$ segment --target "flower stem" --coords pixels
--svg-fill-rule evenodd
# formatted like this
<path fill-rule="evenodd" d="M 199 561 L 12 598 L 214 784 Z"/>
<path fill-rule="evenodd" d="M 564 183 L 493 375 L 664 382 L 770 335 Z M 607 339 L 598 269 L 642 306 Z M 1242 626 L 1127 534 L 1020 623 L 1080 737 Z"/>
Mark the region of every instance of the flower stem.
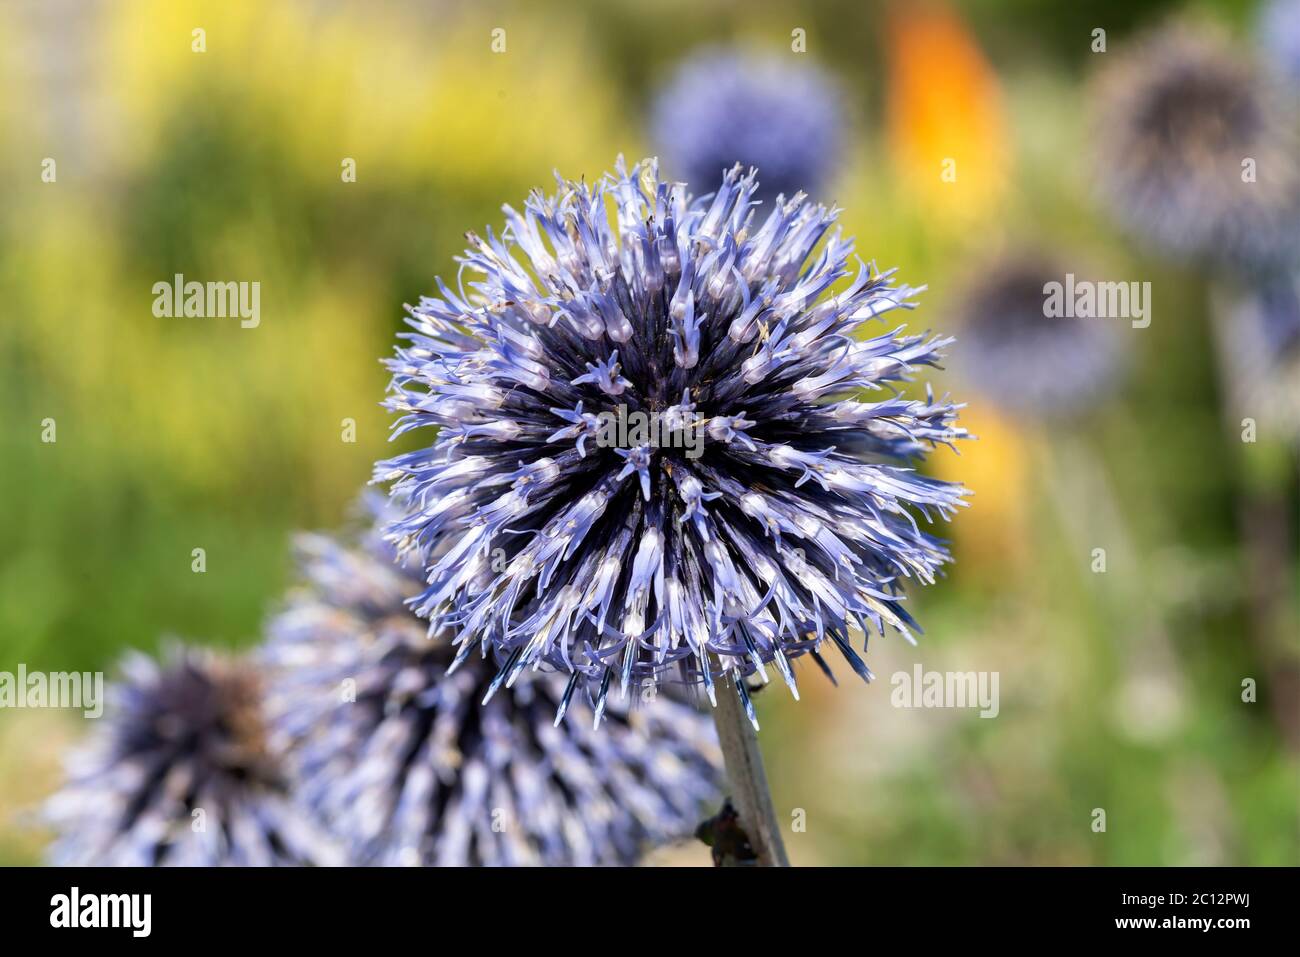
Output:
<path fill-rule="evenodd" d="M 758 859 L 758 866 L 785 867 L 789 864 L 768 785 L 756 734 L 740 698 L 740 691 L 724 684 L 719 690 L 717 705 L 713 712 L 733 800 L 739 814 L 740 822 Z"/>

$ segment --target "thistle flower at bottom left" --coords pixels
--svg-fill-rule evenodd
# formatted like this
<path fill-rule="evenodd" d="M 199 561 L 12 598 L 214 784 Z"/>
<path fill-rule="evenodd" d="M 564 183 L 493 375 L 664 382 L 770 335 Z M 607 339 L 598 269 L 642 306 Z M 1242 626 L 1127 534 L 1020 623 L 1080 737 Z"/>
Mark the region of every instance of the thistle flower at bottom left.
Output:
<path fill-rule="evenodd" d="M 69 756 L 64 786 L 46 803 L 44 816 L 57 832 L 47 856 L 51 864 L 82 866 L 244 866 L 337 865 L 345 862 L 341 850 L 294 799 L 290 781 L 264 721 L 262 680 L 253 662 L 198 648 L 176 645 L 159 662 L 137 652 L 128 656 L 121 665 L 121 680 L 109 689 L 105 714 L 87 742 Z"/>
<path fill-rule="evenodd" d="M 380 537 L 385 512 L 372 502 L 374 525 L 362 538 L 303 535 L 296 544 L 303 582 L 273 621 L 262 654 L 272 673 L 271 711 L 277 732 L 289 740 L 305 803 L 342 839 L 356 863 L 376 865 L 473 866 L 556 866 L 633 865 L 652 847 L 689 836 L 721 790 L 720 757 L 711 721 L 690 705 L 649 687 L 635 704 L 609 699 L 597 731 L 593 704 L 571 675 L 529 671 L 505 687 L 496 661 L 473 654 L 449 672 L 457 651 L 447 634 L 428 635 L 428 625 L 406 604 L 423 586 Z"/>

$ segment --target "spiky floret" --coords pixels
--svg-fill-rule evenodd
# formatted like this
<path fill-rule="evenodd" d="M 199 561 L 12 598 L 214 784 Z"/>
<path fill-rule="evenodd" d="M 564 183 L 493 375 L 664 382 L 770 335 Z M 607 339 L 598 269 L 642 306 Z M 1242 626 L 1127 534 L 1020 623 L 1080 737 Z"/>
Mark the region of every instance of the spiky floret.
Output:
<path fill-rule="evenodd" d="M 68 782 L 46 805 L 46 817 L 58 833 L 48 855 L 53 864 L 86 866 L 251 866 L 343 863 L 342 853 L 291 796 L 291 783 L 265 731 L 261 679 L 251 663 L 204 650 L 174 646 L 163 665 L 136 652 L 122 664 L 122 680 L 110 690 L 101 724 L 68 761 Z"/>
<path fill-rule="evenodd" d="M 420 580 L 403 570 L 377 536 L 357 546 L 311 534 L 298 541 L 304 583 L 273 622 L 264 654 L 275 675 L 272 698 L 277 727 L 292 741 L 306 799 L 347 843 L 360 863 L 386 865 L 581 865 L 632 864 L 651 846 L 690 835 L 706 802 L 716 799 L 720 778 L 716 739 L 709 720 L 689 705 L 666 699 L 640 701 L 635 709 L 611 705 L 601 732 L 590 725 L 589 706 L 578 701 L 564 721 L 553 720 L 567 685 L 563 675 L 530 675 L 480 708 L 498 669 L 476 657 L 448 676 L 454 650 L 448 641 L 426 637 L 425 624 L 403 603 L 420 589 Z"/>
<path fill-rule="evenodd" d="M 763 178 L 757 198 L 766 201 L 778 194 L 820 190 L 838 163 L 842 154 L 843 122 L 840 92 L 828 75 L 799 55 L 777 55 L 708 46 L 685 59 L 656 94 L 651 113 L 651 133 L 656 149 L 661 150 L 666 170 L 700 193 L 712 188 L 724 171 L 736 163 L 761 169 Z"/>
<path fill-rule="evenodd" d="M 1300 244 L 1300 138 L 1277 94 L 1247 56 L 1214 31 L 1177 23 L 1148 34 L 1106 67 L 1098 81 L 1095 104 L 1096 160 L 1101 197 L 1132 232 L 1179 256 L 1255 269 L 1294 263 Z"/>
<path fill-rule="evenodd" d="M 561 181 L 554 199 L 535 191 L 520 213 L 507 206 L 503 237 L 471 237 L 460 268 L 477 276 L 467 292 L 446 287 L 411 310 L 409 341 L 388 364 L 394 376 L 388 406 L 401 414 L 393 434 L 437 426 L 432 444 L 377 465 L 376 479 L 391 482 L 408 515 L 391 525 L 391 539 L 425 568 L 427 585 L 413 606 L 435 629 L 454 628 L 463 660 L 485 647 L 503 655 L 505 680 L 545 664 L 593 680 L 599 706 L 610 687 L 675 675 L 712 691 L 719 676 L 776 670 L 794 691 L 790 658 L 834 645 L 864 678 L 870 675 L 850 639 L 889 626 L 909 635 L 914 623 L 902 605 L 904 581 L 931 583 L 950 556 L 916 519 L 948 518 L 963 501 L 964 488 L 920 475 L 908 465 L 933 445 L 963 437 L 952 402 L 896 392 L 918 367 L 935 364 L 950 339 L 867 327 L 917 293 L 860 263 L 850 270 L 851 243 L 832 228 L 838 211 L 784 196 L 760 219 L 752 208 L 756 174 L 729 170 L 715 194 L 693 201 L 659 177 L 653 160 L 627 171 L 620 160 L 615 173 L 593 185 Z M 678 426 L 677 441 L 612 427 L 621 411 Z"/>
<path fill-rule="evenodd" d="M 1047 419 L 1081 413 L 1093 408 L 1118 381 L 1126 364 L 1114 323 L 1120 320 L 1075 315 L 1076 295 L 1067 274 L 1078 274 L 1080 289 L 1090 278 L 1082 267 L 1067 267 L 1063 255 L 1039 250 L 1021 249 L 1003 253 L 983 263 L 955 290 L 953 314 L 962 339 L 962 349 L 953 370 L 964 384 L 1014 415 L 1026 419 Z M 1051 282 L 1060 286 L 1058 308 L 1049 306 Z"/>

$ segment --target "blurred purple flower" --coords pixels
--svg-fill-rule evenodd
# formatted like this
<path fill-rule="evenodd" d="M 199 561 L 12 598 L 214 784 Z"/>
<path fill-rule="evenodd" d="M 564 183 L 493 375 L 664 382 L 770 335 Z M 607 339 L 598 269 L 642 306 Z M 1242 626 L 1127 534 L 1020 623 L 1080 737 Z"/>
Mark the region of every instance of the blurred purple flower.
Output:
<path fill-rule="evenodd" d="M 953 370 L 967 387 L 994 402 L 1005 411 L 1023 419 L 1050 419 L 1078 414 L 1096 407 L 1115 386 L 1127 364 L 1115 323 L 1124 319 L 1048 315 L 1046 285 L 1053 282 L 1064 285 L 1069 270 L 1057 256 L 1028 250 L 1006 253 L 984 264 L 954 290 L 954 325 L 960 330 L 962 350 Z"/>
<path fill-rule="evenodd" d="M 1272 0 L 1262 6 L 1258 26 L 1259 40 L 1269 61 L 1292 83 L 1300 88 L 1300 0 Z"/>
<path fill-rule="evenodd" d="M 1096 159 L 1101 196 L 1116 217 L 1138 236 L 1153 242 L 1168 254 L 1234 269 L 1267 270 L 1292 266 L 1300 252 L 1300 142 L 1293 118 L 1248 56 L 1214 31 L 1176 25 L 1159 30 L 1136 42 L 1104 69 L 1098 84 L 1096 105 Z"/>
<path fill-rule="evenodd" d="M 1287 346 L 1294 345 L 1300 324 L 1294 320 L 1300 292 L 1293 279 L 1291 289 L 1270 285 L 1262 290 L 1237 288 L 1217 290 L 1214 300 L 1215 325 L 1223 372 L 1222 386 L 1231 405 L 1241 415 L 1256 419 L 1269 434 L 1286 436 L 1293 443 L 1300 440 L 1300 351 Z M 1293 322 L 1284 323 L 1289 315 Z"/>
<path fill-rule="evenodd" d="M 611 707 L 602 732 L 591 727 L 589 707 L 575 700 L 572 707 L 588 716 L 553 720 L 568 683 L 562 674 L 528 675 L 481 707 L 497 669 L 477 656 L 448 676 L 454 650 L 447 640 L 427 637 L 425 625 L 403 603 L 420 590 L 420 581 L 394 562 L 392 550 L 375 535 L 354 546 L 318 534 L 300 537 L 299 554 L 305 582 L 273 622 L 264 655 L 274 675 L 272 703 L 278 729 L 291 741 L 305 799 L 348 845 L 359 863 L 383 865 L 602 865 L 635 863 L 650 846 L 691 835 L 705 803 L 716 799 L 721 784 L 716 739 L 709 720 L 689 705 L 666 699 L 640 701 L 635 709 Z"/>
<path fill-rule="evenodd" d="M 162 665 L 138 653 L 124 660 L 122 682 L 111 688 L 104 715 L 88 742 L 69 756 L 67 784 L 46 804 L 46 817 L 58 833 L 48 855 L 52 864 L 86 866 L 251 866 L 343 863 L 341 851 L 291 797 L 289 781 L 264 725 L 261 680 L 250 663 L 203 650 L 175 647 Z"/>
<path fill-rule="evenodd" d="M 843 123 L 840 92 L 829 76 L 799 55 L 768 55 L 707 47 L 685 60 L 657 94 L 652 108 L 651 133 L 656 150 L 661 150 L 666 172 L 685 181 L 696 194 L 712 188 L 726 170 L 737 164 L 760 169 L 763 180 L 756 198 L 767 202 L 780 194 L 790 199 L 798 190 L 818 192 L 841 160 Z"/>
<path fill-rule="evenodd" d="M 932 583 L 950 555 L 917 521 L 950 518 L 966 491 L 909 468 L 930 446 L 964 437 L 948 399 L 902 397 L 895 388 L 919 368 L 936 364 L 949 339 L 886 328 L 857 339 L 875 319 L 900 307 L 917 291 L 850 259 L 852 244 L 831 228 L 837 213 L 796 198 L 756 218 L 754 175 L 729 170 L 713 197 L 694 201 L 660 179 L 654 161 L 626 171 L 620 158 L 616 173 L 593 185 L 561 181 L 554 199 L 535 191 L 522 214 L 507 206 L 503 238 L 474 236 L 460 263 L 475 281 L 410 309 L 413 331 L 388 365 L 394 376 L 388 407 L 401 414 L 394 436 L 429 426 L 441 429 L 431 444 L 377 465 L 376 480 L 390 482 L 408 514 L 391 526 L 391 540 L 425 570 L 426 586 L 414 606 L 435 631 L 452 628 L 461 661 L 496 652 L 505 661 L 496 681 L 509 683 L 544 663 L 592 682 L 599 713 L 610 688 L 675 676 L 712 694 L 719 676 L 775 671 L 795 690 L 791 658 L 807 652 L 827 671 L 821 652 L 832 644 L 864 679 L 870 675 L 850 640 L 891 626 L 909 637 L 915 623 L 903 607 L 903 583 Z M 675 442 L 618 434 L 604 426 L 629 410 L 679 425 Z"/>

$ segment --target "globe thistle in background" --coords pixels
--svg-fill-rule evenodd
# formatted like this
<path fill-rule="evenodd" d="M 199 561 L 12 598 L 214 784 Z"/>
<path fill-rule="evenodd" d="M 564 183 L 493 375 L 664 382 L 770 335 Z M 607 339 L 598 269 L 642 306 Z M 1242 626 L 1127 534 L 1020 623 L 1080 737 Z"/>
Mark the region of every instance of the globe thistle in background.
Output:
<path fill-rule="evenodd" d="M 1256 421 L 1262 434 L 1281 437 L 1286 443 L 1300 445 L 1300 350 L 1279 348 L 1277 318 L 1284 314 L 1275 301 L 1257 291 L 1237 288 L 1214 289 L 1211 314 L 1221 363 L 1221 385 L 1235 421 L 1248 417 Z M 1294 287 L 1290 294 L 1297 297 Z"/>
<path fill-rule="evenodd" d="M 1289 269 L 1274 270 L 1257 283 L 1254 300 L 1241 308 L 1238 318 L 1255 323 L 1262 337 L 1261 344 L 1268 355 L 1288 359 L 1300 339 L 1300 297 L 1297 293 L 1297 277 L 1300 273 L 1300 264 Z M 1300 0 L 1273 0 L 1262 8 L 1259 27 L 1260 39 L 1267 60 L 1290 87 L 1290 119 L 1294 131 L 1297 114 L 1295 109 L 1296 97 L 1300 90 Z M 1292 161 L 1300 163 L 1292 151 Z"/>
<path fill-rule="evenodd" d="M 1261 7 L 1258 27 L 1259 41 L 1267 59 L 1290 83 L 1300 86 L 1300 0 L 1272 0 Z"/>
<path fill-rule="evenodd" d="M 207 651 L 176 646 L 162 664 L 136 652 L 123 662 L 121 682 L 110 689 L 103 717 L 86 744 L 70 756 L 67 783 L 46 805 L 46 817 L 58 832 L 48 857 L 56 865 L 101 866 L 332 865 L 344 862 L 338 846 L 315 825 L 294 800 L 278 754 L 271 748 L 264 723 L 261 680 L 252 664 Z"/>
<path fill-rule="evenodd" d="M 973 272 L 952 294 L 954 325 L 961 330 L 962 350 L 953 371 L 965 384 L 1016 417 L 1029 420 L 1065 417 L 1091 409 L 1115 385 L 1126 365 L 1113 319 L 1049 315 L 1047 284 L 1065 284 L 1068 269 L 1052 254 L 1019 250 L 1001 254 Z"/>
<path fill-rule="evenodd" d="M 389 408 L 401 413 L 394 435 L 430 426 L 441 430 L 427 445 L 376 466 L 407 514 L 391 525 L 391 540 L 425 571 L 426 586 L 413 605 L 434 631 L 452 629 L 460 662 L 494 652 L 504 660 L 496 681 L 513 682 L 528 669 L 549 666 L 575 675 L 569 689 L 593 683 L 598 718 L 610 688 L 670 679 L 703 686 L 712 699 L 718 678 L 774 671 L 795 691 L 791 658 L 807 653 L 828 673 L 822 652 L 833 646 L 864 679 L 871 675 L 851 641 L 888 627 L 910 636 L 915 623 L 904 607 L 903 583 L 932 583 L 950 556 L 924 526 L 963 505 L 964 488 L 920 475 L 913 467 L 930 446 L 964 437 L 952 401 L 897 392 L 918 368 L 935 365 L 950 339 L 874 324 L 917 292 L 862 264 L 848 265 L 853 245 L 832 229 L 837 213 L 796 196 L 762 215 L 754 211 L 755 175 L 733 167 L 708 199 L 692 200 L 660 178 L 654 160 L 627 171 L 620 158 L 616 172 L 593 185 L 561 181 L 555 198 L 534 192 L 521 213 L 507 206 L 503 237 L 469 235 L 472 246 L 459 261 L 470 291 L 447 288 L 411 309 L 409 343 L 396 351 Z M 733 681 L 752 716 L 745 681 Z"/>
<path fill-rule="evenodd" d="M 531 675 L 480 707 L 498 669 L 476 656 L 452 675 L 445 674 L 455 651 L 447 640 L 427 637 L 426 626 L 403 602 L 420 591 L 421 582 L 395 563 L 392 551 L 375 534 L 354 546 L 318 534 L 300 538 L 299 554 L 305 582 L 273 622 L 264 655 L 275 675 L 273 700 L 278 726 L 291 742 L 303 783 L 303 797 L 350 847 L 358 863 L 385 865 L 615 865 L 635 863 L 649 847 L 691 835 L 705 802 L 716 799 L 721 784 L 716 739 L 709 720 L 689 705 L 666 699 L 639 702 L 635 709 L 610 707 L 602 732 L 591 727 L 589 708 L 578 700 L 566 720 L 554 720 L 568 683 L 561 674 Z"/>
<path fill-rule="evenodd" d="M 801 57 L 758 54 L 708 47 L 685 60 L 657 94 L 652 106 L 651 135 L 670 175 L 683 180 L 698 194 L 712 189 L 721 175 L 737 163 L 762 170 L 763 183 L 757 198 L 766 201 L 780 195 L 790 197 L 797 191 L 819 191 L 840 161 L 843 119 L 840 93 L 830 77 Z"/>
<path fill-rule="evenodd" d="M 1214 32 L 1179 26 L 1167 27 L 1139 41 L 1106 68 L 1097 85 L 1096 158 L 1101 195 L 1115 216 L 1138 236 L 1156 243 L 1165 253 L 1214 265 L 1263 272 L 1295 264 L 1300 231 L 1300 140 L 1287 112 L 1252 61 Z"/>
<path fill-rule="evenodd" d="M 1257 327 L 1256 332 L 1267 354 L 1275 360 L 1284 361 L 1294 353 L 1300 341 L 1300 290 L 1297 285 L 1300 270 L 1292 271 L 1278 269 L 1251 278 L 1253 303 L 1239 313 L 1240 317 L 1254 323 Z"/>

